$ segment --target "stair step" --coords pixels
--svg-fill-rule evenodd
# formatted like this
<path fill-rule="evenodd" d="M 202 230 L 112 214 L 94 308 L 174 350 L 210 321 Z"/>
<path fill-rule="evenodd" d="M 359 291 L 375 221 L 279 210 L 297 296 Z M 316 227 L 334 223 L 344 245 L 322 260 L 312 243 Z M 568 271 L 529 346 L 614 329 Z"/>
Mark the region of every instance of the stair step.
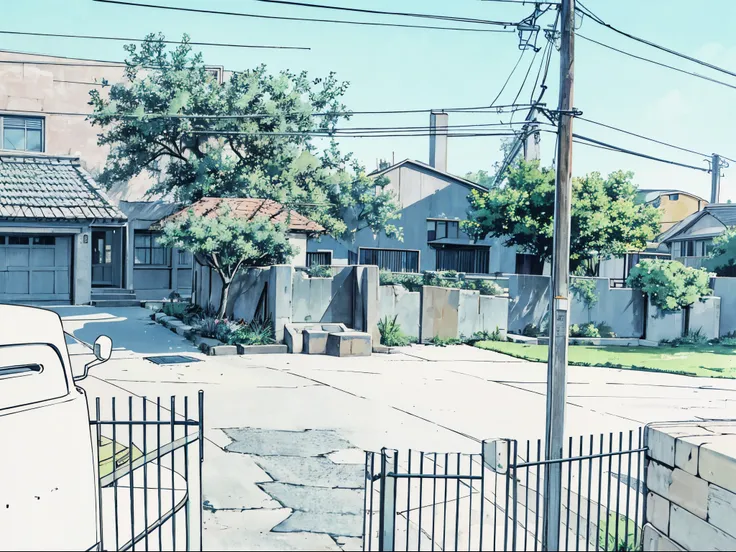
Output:
<path fill-rule="evenodd" d="M 107 295 L 114 294 L 112 295 L 120 294 L 133 295 L 135 294 L 135 290 L 124 289 L 120 288 L 94 288 L 92 293 L 95 295 Z"/>
<path fill-rule="evenodd" d="M 91 300 L 95 301 L 96 300 L 135 300 L 136 298 L 135 294 L 104 294 L 100 295 L 95 293 L 91 295 Z"/>
<path fill-rule="evenodd" d="M 127 300 L 92 300 L 91 303 L 92 306 L 101 307 L 109 307 L 107 308 L 116 307 L 140 307 L 141 302 L 137 300 L 125 299 Z"/>

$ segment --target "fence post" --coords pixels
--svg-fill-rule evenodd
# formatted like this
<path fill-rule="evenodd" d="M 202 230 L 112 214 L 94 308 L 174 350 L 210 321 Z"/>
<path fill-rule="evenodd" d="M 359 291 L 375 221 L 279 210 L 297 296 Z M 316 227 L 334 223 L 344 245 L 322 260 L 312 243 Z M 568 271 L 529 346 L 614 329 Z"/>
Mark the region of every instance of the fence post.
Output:
<path fill-rule="evenodd" d="M 379 552 L 393 551 L 395 543 L 395 521 L 396 517 L 395 506 L 396 478 L 392 476 L 388 476 L 388 472 L 391 468 L 387 458 L 387 452 L 384 448 L 381 453 L 380 492 L 379 517 Z"/>

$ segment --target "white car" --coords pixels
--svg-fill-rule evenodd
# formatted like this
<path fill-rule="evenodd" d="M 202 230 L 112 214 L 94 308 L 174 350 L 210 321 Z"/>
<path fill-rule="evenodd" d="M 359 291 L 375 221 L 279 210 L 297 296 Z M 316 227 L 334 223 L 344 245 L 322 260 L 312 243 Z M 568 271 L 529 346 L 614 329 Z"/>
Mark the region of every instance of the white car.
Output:
<path fill-rule="evenodd" d="M 37 308 L 1 304 L 0 312 L 0 550 L 94 550 L 99 546 L 98 523 L 98 468 L 97 449 L 91 436 L 86 394 L 75 383 L 84 378 L 91 366 L 109 360 L 112 350 L 112 342 L 108 336 L 100 336 L 94 343 L 95 360 L 79 368 L 79 374 L 73 371 L 60 317 L 54 312 Z"/>

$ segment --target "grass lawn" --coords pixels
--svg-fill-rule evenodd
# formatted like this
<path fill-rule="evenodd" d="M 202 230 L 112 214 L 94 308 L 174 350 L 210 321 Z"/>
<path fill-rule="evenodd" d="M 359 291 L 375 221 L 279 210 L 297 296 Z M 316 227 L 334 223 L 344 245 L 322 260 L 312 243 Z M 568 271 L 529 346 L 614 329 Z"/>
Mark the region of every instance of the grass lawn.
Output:
<path fill-rule="evenodd" d="M 569 346 L 569 365 L 596 366 L 664 372 L 705 377 L 736 378 L 736 348 L 722 345 L 684 345 L 676 347 L 667 346 L 653 347 L 622 347 L 618 346 L 604 347 L 582 346 Z M 476 343 L 477 347 L 532 361 L 547 362 L 548 352 L 548 345 L 530 345 L 508 342 L 484 341 Z"/>

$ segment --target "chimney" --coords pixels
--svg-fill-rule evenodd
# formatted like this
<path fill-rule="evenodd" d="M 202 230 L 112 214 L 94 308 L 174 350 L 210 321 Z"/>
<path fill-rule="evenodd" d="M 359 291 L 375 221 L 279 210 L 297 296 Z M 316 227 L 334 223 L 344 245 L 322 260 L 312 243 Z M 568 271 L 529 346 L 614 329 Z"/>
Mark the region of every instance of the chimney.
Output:
<path fill-rule="evenodd" d="M 429 165 L 442 172 L 447 172 L 447 148 L 448 138 L 447 134 L 448 130 L 448 114 L 440 111 L 432 111 L 430 115 L 430 140 Z"/>

